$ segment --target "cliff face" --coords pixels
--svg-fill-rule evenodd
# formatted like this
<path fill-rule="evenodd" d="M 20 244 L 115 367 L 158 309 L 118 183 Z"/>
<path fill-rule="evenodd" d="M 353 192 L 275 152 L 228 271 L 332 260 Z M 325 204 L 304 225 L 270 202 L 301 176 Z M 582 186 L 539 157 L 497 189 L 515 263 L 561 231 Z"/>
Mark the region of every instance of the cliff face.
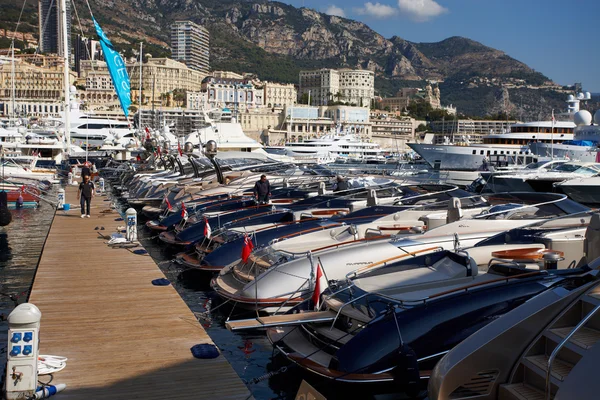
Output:
<path fill-rule="evenodd" d="M 399 87 L 409 85 L 408 81 L 432 80 L 454 82 L 477 81 L 478 77 L 498 85 L 519 79 L 524 84 L 533 83 L 538 85 L 548 81 L 546 77 L 502 52 L 465 38 L 453 37 L 437 43 L 413 43 L 397 37 L 386 39 L 363 23 L 340 17 L 327 15 L 307 8 L 297 8 L 279 2 L 231 0 L 91 0 L 91 6 L 96 18 L 115 45 L 130 52 L 141 39 L 150 45 L 146 48 L 156 56 L 169 55 L 169 26 L 174 20 L 189 19 L 204 26 L 211 32 L 211 67 L 215 69 L 229 69 L 257 73 L 261 79 L 297 82 L 299 69 L 330 67 L 368 68 L 376 72 L 376 85 L 381 95 L 392 95 Z M 79 5 L 78 10 L 84 31 L 92 33 L 92 26 L 87 10 Z M 29 0 L 26 12 L 37 13 L 36 1 Z M 0 7 L 15 7 L 11 0 L 0 0 Z M 80 31 L 75 19 L 73 26 L 74 34 Z M 0 13 L 0 22 L 9 25 L 11 21 L 3 21 Z M 442 102 L 445 94 L 442 89 Z"/>

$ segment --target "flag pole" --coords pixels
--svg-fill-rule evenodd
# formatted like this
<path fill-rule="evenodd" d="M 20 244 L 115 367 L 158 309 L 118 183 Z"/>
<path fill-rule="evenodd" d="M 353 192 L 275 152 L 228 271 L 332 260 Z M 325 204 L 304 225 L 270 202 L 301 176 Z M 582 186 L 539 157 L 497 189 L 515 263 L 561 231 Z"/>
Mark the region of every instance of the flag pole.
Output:
<path fill-rule="evenodd" d="M 551 159 L 553 159 L 553 146 L 554 132 L 555 120 L 554 113 L 554 109 L 552 109 L 552 117 L 551 136 Z"/>

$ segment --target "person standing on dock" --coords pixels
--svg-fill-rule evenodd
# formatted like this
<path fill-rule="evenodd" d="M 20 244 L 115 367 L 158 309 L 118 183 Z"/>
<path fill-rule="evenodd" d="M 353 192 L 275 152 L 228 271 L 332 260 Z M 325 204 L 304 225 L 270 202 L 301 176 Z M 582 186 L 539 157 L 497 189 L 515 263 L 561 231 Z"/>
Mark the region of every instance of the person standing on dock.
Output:
<path fill-rule="evenodd" d="M 81 169 L 81 177 L 83 181 L 86 175 L 90 177 L 91 177 L 91 171 L 89 167 L 88 162 L 86 161 Z"/>
<path fill-rule="evenodd" d="M 80 183 L 79 188 L 77 195 L 77 199 L 80 200 L 81 212 L 81 218 L 85 217 L 90 218 L 90 206 L 92 197 L 94 197 L 95 193 L 95 188 L 94 184 L 90 179 L 90 175 L 83 175 L 83 182 Z"/>
<path fill-rule="evenodd" d="M 260 180 L 256 182 L 253 190 L 256 200 L 260 204 L 264 204 L 268 203 L 270 195 L 271 197 L 270 184 L 267 179 L 266 175 L 261 175 Z"/>

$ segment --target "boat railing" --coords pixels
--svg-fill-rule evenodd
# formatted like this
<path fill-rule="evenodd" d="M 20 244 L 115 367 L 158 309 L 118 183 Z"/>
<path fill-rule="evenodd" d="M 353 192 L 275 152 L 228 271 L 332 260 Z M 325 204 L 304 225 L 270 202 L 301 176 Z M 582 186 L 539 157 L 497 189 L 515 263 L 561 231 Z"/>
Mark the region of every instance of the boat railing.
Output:
<path fill-rule="evenodd" d="M 551 393 L 551 379 L 552 367 L 553 363 L 559 352 L 565 345 L 600 309 L 600 303 L 580 321 L 559 344 L 555 348 L 548 359 L 545 381 L 545 399 L 550 400 L 552 396 Z"/>
<path fill-rule="evenodd" d="M 443 296 L 464 291 L 467 292 L 471 289 L 482 286 L 503 282 L 507 283 L 512 280 L 522 278 L 527 278 L 548 273 L 545 271 L 534 271 L 521 274 L 471 284 L 456 288 L 454 288 L 425 297 L 417 299 L 403 299 L 386 295 L 379 292 L 369 292 L 364 294 L 345 303 L 339 308 L 334 321 L 338 318 L 341 312 L 345 307 L 363 299 L 373 296 L 383 299 L 395 304 L 400 308 L 411 307 L 423 304 L 427 304 L 428 301 Z"/>

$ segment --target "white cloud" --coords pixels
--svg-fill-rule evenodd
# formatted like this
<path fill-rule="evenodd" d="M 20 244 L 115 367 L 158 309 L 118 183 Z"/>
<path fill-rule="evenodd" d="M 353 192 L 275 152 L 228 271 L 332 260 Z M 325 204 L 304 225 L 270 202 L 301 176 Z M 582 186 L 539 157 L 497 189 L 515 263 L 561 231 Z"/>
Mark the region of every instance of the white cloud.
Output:
<path fill-rule="evenodd" d="M 329 5 L 325 11 L 326 14 L 335 16 L 344 17 L 345 17 L 345 13 L 343 9 L 337 6 L 333 5 Z"/>
<path fill-rule="evenodd" d="M 384 18 L 389 17 L 397 13 L 397 10 L 393 7 L 384 4 L 367 2 L 364 7 L 355 9 L 356 13 L 360 15 L 366 15 L 371 16 L 377 18 Z"/>
<path fill-rule="evenodd" d="M 434 0 L 398 0 L 398 6 L 403 14 L 405 14 L 415 21 L 423 22 L 447 12 L 448 10 L 439 4 Z"/>

